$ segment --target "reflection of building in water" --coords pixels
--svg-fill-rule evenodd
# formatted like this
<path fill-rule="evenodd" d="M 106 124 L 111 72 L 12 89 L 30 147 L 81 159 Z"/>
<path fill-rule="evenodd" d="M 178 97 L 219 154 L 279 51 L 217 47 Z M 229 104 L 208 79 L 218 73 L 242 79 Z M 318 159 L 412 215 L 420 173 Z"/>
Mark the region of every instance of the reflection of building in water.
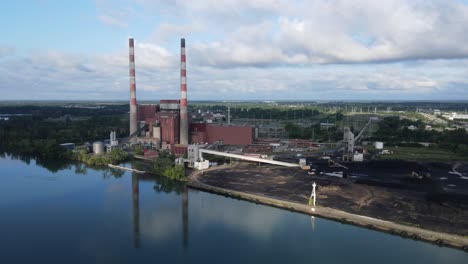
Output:
<path fill-rule="evenodd" d="M 132 174 L 132 185 L 133 205 L 133 226 L 134 242 L 134 246 L 135 248 L 139 248 L 140 244 L 140 240 L 139 213 L 139 193 L 138 174 L 134 172 Z"/>
<path fill-rule="evenodd" d="M 188 244 L 188 190 L 187 186 L 184 186 L 183 188 L 182 199 L 182 212 L 183 232 L 183 244 L 184 248 L 187 248 Z"/>

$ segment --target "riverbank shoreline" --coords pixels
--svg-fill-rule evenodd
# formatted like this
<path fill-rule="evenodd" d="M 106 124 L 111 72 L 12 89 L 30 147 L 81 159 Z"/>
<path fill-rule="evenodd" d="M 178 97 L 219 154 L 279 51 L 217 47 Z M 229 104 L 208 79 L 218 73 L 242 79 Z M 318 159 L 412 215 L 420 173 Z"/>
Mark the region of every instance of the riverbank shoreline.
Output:
<path fill-rule="evenodd" d="M 198 179 L 202 172 L 193 172 L 189 177 L 188 187 L 243 200 L 287 210 L 304 214 L 314 216 L 362 227 L 395 235 L 406 238 L 428 242 L 441 246 L 445 246 L 468 251 L 468 237 L 445 233 L 397 223 L 366 216 L 351 213 L 327 207 L 317 206 L 312 211 L 312 206 L 295 202 L 268 196 L 257 193 L 238 191 L 226 188 L 219 187 L 204 183 Z"/>

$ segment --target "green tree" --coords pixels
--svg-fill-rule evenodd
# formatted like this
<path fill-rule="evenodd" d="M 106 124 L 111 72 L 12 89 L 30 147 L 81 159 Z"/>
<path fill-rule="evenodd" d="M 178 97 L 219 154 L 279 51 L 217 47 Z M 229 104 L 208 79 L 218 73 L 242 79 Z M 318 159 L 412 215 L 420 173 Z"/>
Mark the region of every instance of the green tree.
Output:
<path fill-rule="evenodd" d="M 161 151 L 159 157 L 154 160 L 153 165 L 153 173 L 157 175 L 164 176 L 164 171 L 168 168 L 172 167 L 174 164 L 175 156 L 171 154 L 166 151 Z"/>
<path fill-rule="evenodd" d="M 153 165 L 152 172 L 157 175 L 159 176 L 163 176 L 174 180 L 182 180 L 186 179 L 185 173 L 185 169 L 183 166 L 179 165 L 174 165 L 174 163 L 176 156 L 165 151 L 161 152 L 159 157 L 154 160 Z"/>
<path fill-rule="evenodd" d="M 174 165 L 176 166 L 169 167 L 164 170 L 163 175 L 164 176 L 174 180 L 182 180 L 186 179 L 185 173 L 185 169 L 183 166 L 179 165 Z"/>
<path fill-rule="evenodd" d="M 142 155 L 144 154 L 143 147 L 141 145 L 137 145 L 136 147 L 135 145 L 134 151 L 135 155 Z"/>

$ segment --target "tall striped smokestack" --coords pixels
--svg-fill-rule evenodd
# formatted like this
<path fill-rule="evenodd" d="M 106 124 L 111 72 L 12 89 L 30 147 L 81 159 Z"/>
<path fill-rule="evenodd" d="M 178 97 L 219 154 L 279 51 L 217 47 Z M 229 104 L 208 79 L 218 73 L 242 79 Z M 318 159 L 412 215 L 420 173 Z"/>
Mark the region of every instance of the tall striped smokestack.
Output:
<path fill-rule="evenodd" d="M 180 144 L 184 145 L 188 145 L 188 124 L 187 101 L 187 95 L 186 72 L 186 61 L 185 44 L 185 40 L 183 37 L 181 40 L 181 66 L 180 87 L 181 91 L 180 112 Z"/>
<path fill-rule="evenodd" d="M 134 45 L 134 40 L 133 38 L 129 38 L 129 68 L 130 90 L 130 125 L 129 134 L 131 135 L 137 131 L 137 109 L 136 92 L 135 69 Z"/>

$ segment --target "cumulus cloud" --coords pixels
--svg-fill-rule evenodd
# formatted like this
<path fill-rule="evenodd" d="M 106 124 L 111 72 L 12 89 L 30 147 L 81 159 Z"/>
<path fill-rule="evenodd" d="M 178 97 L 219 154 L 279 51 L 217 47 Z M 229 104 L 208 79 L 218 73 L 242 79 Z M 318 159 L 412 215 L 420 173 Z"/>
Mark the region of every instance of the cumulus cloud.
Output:
<path fill-rule="evenodd" d="M 289 1 L 279 0 L 234 0 L 216 1 L 210 0 L 165 2 L 140 0 L 136 2 L 147 8 L 150 16 L 155 12 L 163 12 L 161 17 L 177 22 L 160 24 L 154 34 L 156 42 L 163 42 L 174 35 L 194 35 L 196 40 L 191 44 L 191 51 L 196 64 L 220 67 L 235 67 L 250 66 L 259 67 L 285 65 L 301 65 L 339 63 L 376 63 L 425 59 L 451 59 L 468 57 L 468 11 L 468 6 L 456 1 L 435 0 L 423 1 L 390 0 L 386 1 L 358 0 L 354 1 L 338 0 Z"/>
<path fill-rule="evenodd" d="M 14 47 L 4 46 L 0 46 L 0 58 L 9 56 L 13 56 L 15 53 L 15 49 Z"/>
<path fill-rule="evenodd" d="M 285 66 L 269 68 L 257 67 L 242 67 L 228 68 L 204 66 L 189 63 L 187 72 L 189 95 L 190 100 L 218 99 L 350 99 L 361 99 L 365 97 L 384 99 L 391 95 L 399 99 L 412 98 L 448 98 L 457 86 L 459 94 L 453 98 L 459 98 L 465 96 L 468 81 L 466 71 L 468 60 L 439 60 L 435 62 L 421 62 L 410 66 L 404 63 L 341 65 L 319 65 L 311 67 L 297 67 Z M 116 53 L 93 55 L 74 55 L 51 51 L 31 54 L 20 58 L 9 57 L 0 63 L 0 89 L 5 91 L 15 87 L 11 94 L 18 97 L 9 99 L 24 99 L 26 94 L 29 98 L 44 99 L 59 98 L 88 99 L 117 99 L 126 100 L 128 96 L 128 53 L 123 49 Z M 153 44 L 139 42 L 136 46 L 136 66 L 137 96 L 141 100 L 175 99 L 179 97 L 179 56 Z"/>
<path fill-rule="evenodd" d="M 152 36 L 152 40 L 157 43 L 167 43 L 169 39 L 175 39 L 179 36 L 187 36 L 191 34 L 204 31 L 208 29 L 208 25 L 202 23 L 197 21 L 192 22 L 194 23 L 175 25 L 176 24 L 163 23 L 159 25 Z"/>
<path fill-rule="evenodd" d="M 128 27 L 128 24 L 125 22 L 121 20 L 116 17 L 114 17 L 110 15 L 103 14 L 98 17 L 102 22 L 108 25 L 113 26 L 124 28 Z"/>
<path fill-rule="evenodd" d="M 97 18 L 118 28 L 125 37 L 136 20 L 149 27 L 138 31 L 136 42 L 136 65 L 137 97 L 143 99 L 179 98 L 179 37 L 187 37 L 188 85 L 189 100 L 220 99 L 358 99 L 367 98 L 386 99 L 390 94 L 394 99 L 433 98 L 459 99 L 468 95 L 468 24 L 468 6 L 457 1 L 423 0 L 410 1 L 398 0 L 379 1 L 363 0 L 350 1 L 342 0 L 287 1 L 283 0 L 225 0 L 173 1 L 121 0 L 112 3 L 105 0 L 97 0 Z M 14 48 L 0 48 L 0 90 L 14 89 L 10 99 L 23 99 L 25 95 L 43 99 L 58 98 L 95 99 L 128 99 L 128 49 L 123 45 L 118 48 L 102 54 L 78 54 L 56 51 L 24 51 L 9 57 Z M 141 36 L 146 31 L 146 38 Z"/>
<path fill-rule="evenodd" d="M 135 14 L 135 11 L 128 2 L 124 1 L 117 1 L 99 0 L 95 0 L 96 7 L 98 14 L 98 19 L 103 23 L 110 26 L 120 28 L 127 28 L 131 17 Z"/>
<path fill-rule="evenodd" d="M 211 199 L 211 194 L 193 195 L 189 194 L 189 205 L 188 209 L 189 219 L 196 219 L 197 224 L 193 226 L 189 225 L 189 232 L 197 233 L 212 226 L 223 225 L 227 229 L 233 232 L 246 232 L 253 239 L 262 239 L 267 240 L 271 238 L 279 225 L 280 227 L 284 220 L 285 214 L 280 213 L 267 207 L 258 207 L 253 204 L 243 203 L 227 198 L 215 199 Z M 162 242 L 166 241 L 172 237 L 177 237 L 178 233 L 182 231 L 182 208 L 177 208 L 177 206 L 167 207 L 156 205 L 154 210 L 147 209 L 142 211 L 141 216 L 141 232 L 143 236 Z M 229 210 L 225 210 L 226 205 L 229 205 Z M 243 214 L 242 218 L 237 217 Z"/>
<path fill-rule="evenodd" d="M 120 52 L 97 55 L 71 54 L 55 51 L 45 51 L 29 53 L 22 57 L 9 58 L 0 63 L 0 89 L 10 89 L 14 86 L 18 96 L 33 96 L 37 99 L 63 98 L 86 99 L 94 98 L 109 99 L 118 99 L 119 95 L 125 95 L 128 88 L 128 51 L 121 48 Z M 165 49 L 157 45 L 149 43 L 137 43 L 135 47 L 137 70 L 137 84 L 139 91 L 157 91 L 164 88 L 172 78 L 175 83 L 178 79 L 175 56 Z M 174 73 L 172 77 L 168 72 Z"/>
<path fill-rule="evenodd" d="M 264 0 L 247 4 L 228 2 L 228 6 L 234 13 L 253 12 L 260 7 L 269 11 L 268 15 L 259 16 L 262 20 L 252 23 L 240 23 L 237 28 L 216 41 L 197 43 L 193 48 L 201 64 L 215 66 L 275 66 L 285 64 L 364 63 L 402 61 L 420 59 L 448 59 L 468 57 L 468 36 L 462 32 L 468 32 L 468 7 L 458 2 L 437 0 L 431 1 L 405 1 L 401 0 L 377 1 L 364 0 L 352 1 L 339 0 L 333 1 L 320 0 L 296 2 L 296 5 L 289 4 L 285 12 L 272 6 L 284 6 L 274 1 Z M 227 10 L 217 8 L 207 9 L 203 11 L 210 13 L 223 13 Z M 201 4 L 197 9 L 209 6 Z"/>

